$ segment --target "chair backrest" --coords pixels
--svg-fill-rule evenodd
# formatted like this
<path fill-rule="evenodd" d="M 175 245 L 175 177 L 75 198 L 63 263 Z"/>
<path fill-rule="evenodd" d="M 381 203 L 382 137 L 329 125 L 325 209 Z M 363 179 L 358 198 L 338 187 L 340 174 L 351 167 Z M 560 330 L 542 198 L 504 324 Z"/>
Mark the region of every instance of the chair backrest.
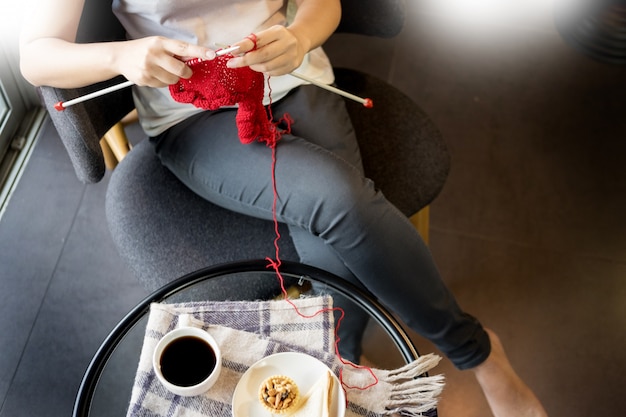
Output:
<path fill-rule="evenodd" d="M 406 10 L 406 0 L 341 0 L 342 8 L 342 18 L 336 32 L 345 33 L 351 33 L 369 36 L 374 36 L 384 38 L 390 38 L 395 36 L 400 33 L 404 25 Z"/>
<path fill-rule="evenodd" d="M 78 178 L 85 183 L 95 183 L 103 178 L 105 171 L 104 158 L 99 143 L 101 137 L 115 124 L 134 108 L 131 89 L 123 89 L 70 107 L 63 111 L 57 111 L 54 106 L 60 102 L 67 101 L 124 81 L 123 76 L 84 88 L 68 89 L 61 89 L 49 87 L 39 87 L 39 94 L 60 136 L 69 155 Z M 405 0 L 342 0 L 343 17 L 337 32 L 361 34 L 369 36 L 388 37 L 394 36 L 402 29 L 405 13 Z M 91 42 L 110 41 L 124 39 L 125 31 L 111 10 L 111 2 L 98 0 L 86 0 L 77 39 L 84 43 Z"/>

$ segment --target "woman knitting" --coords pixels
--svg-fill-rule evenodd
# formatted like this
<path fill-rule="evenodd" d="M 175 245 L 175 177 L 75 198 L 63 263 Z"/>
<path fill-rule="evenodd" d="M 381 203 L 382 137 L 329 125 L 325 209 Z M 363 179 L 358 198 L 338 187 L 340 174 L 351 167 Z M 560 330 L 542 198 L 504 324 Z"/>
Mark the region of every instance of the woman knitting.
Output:
<path fill-rule="evenodd" d="M 85 0 L 39 0 L 27 19 L 21 41 L 21 66 L 24 76 L 33 84 L 63 88 L 80 87 L 122 75 L 135 84 L 134 95 L 140 121 L 163 164 L 194 192 L 215 204 L 251 216 L 272 220 L 273 186 L 268 170 L 273 156 L 264 143 L 241 144 L 236 122 L 237 108 L 227 107 L 209 111 L 174 100 L 169 87 L 193 76 L 188 60 L 213 60 L 222 45 L 240 46 L 226 64 L 228 68 L 247 68 L 270 78 L 271 96 L 267 90 L 263 98 L 277 120 L 288 113 L 295 122 L 276 145 L 279 156 L 274 170 L 280 203 L 276 214 L 279 221 L 287 224 L 302 262 L 327 270 L 371 291 L 412 329 L 430 340 L 459 368 L 473 371 L 496 417 L 546 416 L 541 404 L 513 370 L 496 335 L 462 310 L 442 281 L 428 249 L 410 222 L 389 202 L 363 174 L 357 142 L 341 97 L 287 75 L 295 70 L 326 85 L 334 82 L 331 65 L 320 47 L 337 27 L 341 13 L 340 0 L 296 0 L 297 11 L 287 26 L 287 0 L 113 0 L 113 9 L 128 33 L 128 41 L 85 44 L 74 43 Z"/>

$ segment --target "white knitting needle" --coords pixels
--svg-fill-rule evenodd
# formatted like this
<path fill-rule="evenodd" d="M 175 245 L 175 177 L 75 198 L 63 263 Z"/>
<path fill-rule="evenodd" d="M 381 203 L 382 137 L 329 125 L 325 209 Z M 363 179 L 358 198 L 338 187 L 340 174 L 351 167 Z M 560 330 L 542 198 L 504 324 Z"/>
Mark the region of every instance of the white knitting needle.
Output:
<path fill-rule="evenodd" d="M 134 85 L 133 81 L 128 81 L 99 90 L 65 102 L 59 102 L 54 105 L 54 108 L 58 111 L 62 111 L 71 106 L 115 91 Z M 324 89 L 355 101 L 361 103 L 365 108 L 373 108 L 373 101 L 369 98 L 363 98 L 326 84 L 298 73 L 293 72 L 289 74 L 298 78 Z M 224 55 L 237 50 L 240 46 L 233 46 L 217 51 L 216 56 Z"/>
<path fill-rule="evenodd" d="M 132 86 L 135 83 L 131 81 L 125 81 L 125 82 L 105 88 L 65 102 L 59 102 L 54 105 L 54 108 L 58 111 L 62 111 L 71 106 L 112 92 Z M 224 55 L 237 50 L 240 46 L 233 46 L 225 49 L 221 49 L 215 53 L 217 57 L 218 56 Z"/>
<path fill-rule="evenodd" d="M 350 99 L 360 103 L 367 108 L 373 108 L 373 101 L 369 98 L 362 98 L 353 94 L 349 93 L 345 91 L 329 85 L 321 83 L 316 80 L 295 72 L 291 72 L 290 75 L 308 82 L 329 91 Z"/>
<path fill-rule="evenodd" d="M 58 111 L 62 111 L 71 106 L 106 94 L 131 86 L 135 83 L 131 81 L 127 81 L 122 83 L 105 88 L 65 102 L 60 101 L 53 106 Z"/>
<path fill-rule="evenodd" d="M 373 103 L 372 99 L 368 98 L 362 98 L 360 97 L 337 88 L 320 82 L 316 80 L 295 72 L 289 74 L 319 87 L 355 101 L 361 103 L 364 107 L 369 108 L 373 108 Z M 222 47 L 227 46 L 222 44 L 217 44 L 218 47 Z"/>

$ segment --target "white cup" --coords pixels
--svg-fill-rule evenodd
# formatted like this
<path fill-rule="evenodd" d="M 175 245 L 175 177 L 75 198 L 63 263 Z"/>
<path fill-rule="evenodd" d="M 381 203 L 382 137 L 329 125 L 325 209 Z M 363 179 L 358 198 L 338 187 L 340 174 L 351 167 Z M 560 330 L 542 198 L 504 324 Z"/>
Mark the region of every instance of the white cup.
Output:
<path fill-rule="evenodd" d="M 168 333 L 158 342 L 153 355 L 153 367 L 159 381 L 172 393 L 182 396 L 194 396 L 203 394 L 211 388 L 218 379 L 221 369 L 221 354 L 218 344 L 212 336 L 202 329 L 191 325 L 192 319 L 190 315 L 180 315 L 178 327 Z"/>

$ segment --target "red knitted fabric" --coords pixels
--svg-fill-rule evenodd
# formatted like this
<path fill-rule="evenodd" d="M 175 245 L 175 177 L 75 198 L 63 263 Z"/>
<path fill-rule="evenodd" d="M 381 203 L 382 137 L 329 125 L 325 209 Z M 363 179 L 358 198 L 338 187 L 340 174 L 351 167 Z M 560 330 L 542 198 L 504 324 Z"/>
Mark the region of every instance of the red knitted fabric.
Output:
<path fill-rule="evenodd" d="M 190 79 L 182 79 L 169 87 L 172 97 L 177 101 L 183 103 L 190 103 L 200 108 L 210 110 L 216 110 L 221 107 L 239 105 L 236 117 L 236 122 L 241 142 L 246 144 L 256 141 L 264 142 L 269 146 L 274 146 L 280 136 L 269 119 L 263 104 L 264 90 L 264 77 L 262 73 L 254 71 L 247 67 L 231 69 L 226 66 L 226 63 L 233 55 L 223 55 L 211 60 L 202 60 L 196 59 L 186 62 L 194 72 Z"/>

